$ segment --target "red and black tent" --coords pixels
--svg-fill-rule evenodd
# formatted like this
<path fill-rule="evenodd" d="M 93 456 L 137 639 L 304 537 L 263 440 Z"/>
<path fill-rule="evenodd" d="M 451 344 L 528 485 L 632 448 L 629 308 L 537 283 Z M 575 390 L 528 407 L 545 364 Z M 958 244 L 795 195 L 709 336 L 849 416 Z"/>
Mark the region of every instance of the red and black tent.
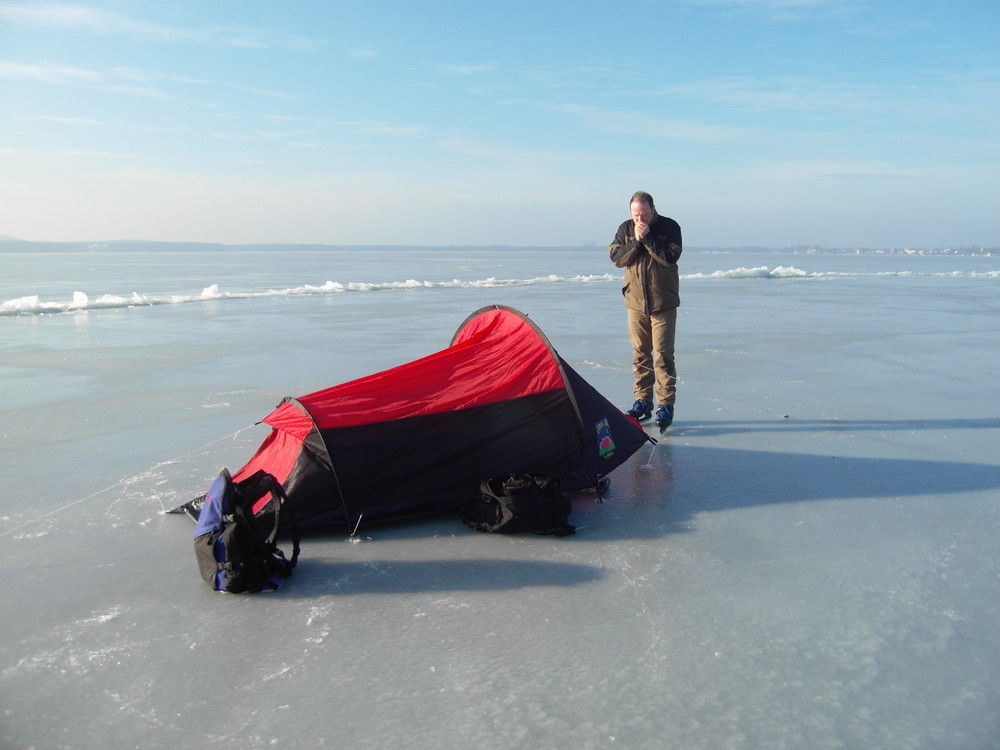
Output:
<path fill-rule="evenodd" d="M 286 398 L 262 421 L 273 428 L 252 458 L 232 477 L 237 482 L 264 468 L 282 484 L 301 530 L 336 528 L 356 529 L 358 525 L 409 518 L 456 510 L 482 480 L 518 472 L 557 477 L 563 490 L 594 487 L 649 439 L 639 424 L 616 408 L 565 363 L 541 332 L 525 315 L 509 307 L 489 306 L 474 313 L 460 326 L 448 348 L 407 364 L 297 398 Z"/>

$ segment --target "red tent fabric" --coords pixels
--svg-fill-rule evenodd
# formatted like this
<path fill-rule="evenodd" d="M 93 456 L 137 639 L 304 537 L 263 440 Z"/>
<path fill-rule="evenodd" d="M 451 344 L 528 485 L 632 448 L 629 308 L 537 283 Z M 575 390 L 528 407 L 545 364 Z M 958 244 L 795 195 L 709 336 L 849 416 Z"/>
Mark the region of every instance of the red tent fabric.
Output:
<path fill-rule="evenodd" d="M 492 306 L 478 310 L 461 325 L 448 348 L 400 366 L 297 398 L 287 398 L 262 421 L 273 429 L 253 456 L 233 477 L 236 482 L 263 468 L 281 481 L 302 530 L 344 528 L 456 510 L 483 479 L 521 471 L 558 477 L 564 490 L 594 487 L 649 439 L 639 424 L 612 405 L 561 359 L 543 334 L 525 315 L 510 307 Z"/>

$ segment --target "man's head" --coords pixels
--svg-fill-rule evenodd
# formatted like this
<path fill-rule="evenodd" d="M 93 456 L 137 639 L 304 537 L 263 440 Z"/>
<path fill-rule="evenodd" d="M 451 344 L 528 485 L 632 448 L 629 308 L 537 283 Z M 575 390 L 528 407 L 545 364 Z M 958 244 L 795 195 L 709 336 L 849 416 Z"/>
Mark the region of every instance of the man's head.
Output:
<path fill-rule="evenodd" d="M 648 193 L 640 191 L 634 194 L 630 201 L 630 207 L 632 219 L 637 223 L 642 223 L 649 224 L 656 215 L 655 206 L 652 196 Z"/>

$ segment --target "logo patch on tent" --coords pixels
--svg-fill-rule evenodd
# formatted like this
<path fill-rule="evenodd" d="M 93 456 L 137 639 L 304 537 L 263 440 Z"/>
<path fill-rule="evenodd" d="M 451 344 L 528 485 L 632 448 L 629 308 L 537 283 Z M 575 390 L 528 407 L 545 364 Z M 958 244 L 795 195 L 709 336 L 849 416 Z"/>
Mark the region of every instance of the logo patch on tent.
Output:
<path fill-rule="evenodd" d="M 607 418 L 600 420 L 595 426 L 597 434 L 598 450 L 599 456 L 603 457 L 611 453 L 615 450 L 615 444 L 612 435 L 611 429 Z"/>

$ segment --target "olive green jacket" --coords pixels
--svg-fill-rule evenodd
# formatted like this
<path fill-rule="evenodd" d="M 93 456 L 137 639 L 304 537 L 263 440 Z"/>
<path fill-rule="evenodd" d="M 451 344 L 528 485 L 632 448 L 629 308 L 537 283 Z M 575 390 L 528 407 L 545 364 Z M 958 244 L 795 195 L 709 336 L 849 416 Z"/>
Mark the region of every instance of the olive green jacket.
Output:
<path fill-rule="evenodd" d="M 677 222 L 667 217 L 656 215 L 645 238 L 641 241 L 636 240 L 634 234 L 635 222 L 630 219 L 621 224 L 609 249 L 611 261 L 618 267 L 624 269 L 624 283 L 622 291 L 626 308 L 650 314 L 678 307 L 680 303 L 679 290 L 679 278 L 677 262 L 682 252 L 681 229 Z"/>

